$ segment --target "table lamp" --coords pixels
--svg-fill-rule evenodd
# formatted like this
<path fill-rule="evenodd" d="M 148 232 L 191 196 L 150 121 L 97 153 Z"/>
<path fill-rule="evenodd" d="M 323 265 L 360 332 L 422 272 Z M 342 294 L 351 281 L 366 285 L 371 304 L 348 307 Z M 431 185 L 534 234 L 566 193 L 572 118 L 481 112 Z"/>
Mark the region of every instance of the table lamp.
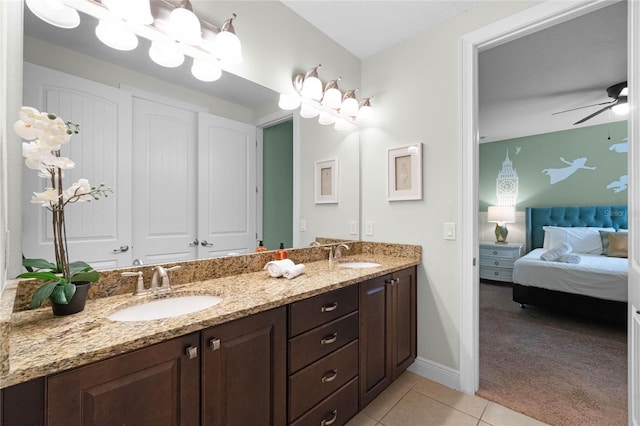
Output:
<path fill-rule="evenodd" d="M 496 243 L 506 244 L 507 243 L 506 239 L 508 234 L 507 223 L 515 223 L 515 206 L 488 206 L 488 223 L 496 223 L 495 233 L 496 237 Z"/>

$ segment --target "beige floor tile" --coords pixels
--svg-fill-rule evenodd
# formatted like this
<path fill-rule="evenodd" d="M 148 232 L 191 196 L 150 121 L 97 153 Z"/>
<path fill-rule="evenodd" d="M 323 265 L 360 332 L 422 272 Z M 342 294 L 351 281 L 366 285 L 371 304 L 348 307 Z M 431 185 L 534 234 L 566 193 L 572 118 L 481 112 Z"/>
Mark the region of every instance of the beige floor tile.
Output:
<path fill-rule="evenodd" d="M 375 426 L 379 423 L 378 422 L 364 413 L 365 412 L 360 412 L 347 423 L 346 426 Z"/>
<path fill-rule="evenodd" d="M 363 409 L 364 413 L 376 420 L 380 421 L 409 390 L 409 389 L 394 382 L 369 404 Z"/>
<path fill-rule="evenodd" d="M 459 426 L 477 426 L 478 419 L 434 400 L 411 389 L 393 408 L 380 422 L 386 426 Z"/>
<path fill-rule="evenodd" d="M 474 395 L 468 395 L 427 379 L 421 378 L 413 388 L 413 390 L 457 409 L 463 412 L 479 419 L 487 406 L 489 401 Z"/>
<path fill-rule="evenodd" d="M 489 403 L 481 419 L 481 420 L 494 426 L 543 426 L 547 424 L 530 417 L 492 402 Z"/>
<path fill-rule="evenodd" d="M 397 378 L 394 383 L 398 383 L 400 385 L 404 387 L 411 388 L 423 378 L 416 374 L 409 371 L 405 371 L 402 375 Z"/>

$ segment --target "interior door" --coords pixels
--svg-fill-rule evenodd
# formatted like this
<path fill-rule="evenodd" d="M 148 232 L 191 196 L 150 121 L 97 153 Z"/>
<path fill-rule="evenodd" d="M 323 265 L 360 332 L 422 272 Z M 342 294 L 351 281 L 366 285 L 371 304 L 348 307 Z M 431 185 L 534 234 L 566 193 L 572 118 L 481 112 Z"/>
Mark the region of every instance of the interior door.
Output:
<path fill-rule="evenodd" d="M 131 264 L 131 189 L 131 96 L 128 92 L 32 64 L 24 63 L 24 105 L 30 106 L 56 114 L 66 120 L 80 124 L 80 133 L 72 136 L 71 141 L 62 147 L 62 155 L 71 158 L 75 163 L 75 168 L 65 171 L 65 188 L 81 178 L 87 178 L 92 185 L 104 183 L 113 189 L 113 195 L 96 201 L 68 205 L 65 209 L 65 222 L 70 261 L 84 260 L 97 269 L 124 267 Z M 47 184 L 47 180 L 38 178 L 36 171 L 23 167 L 23 254 L 29 258 L 41 258 L 54 261 L 53 237 L 50 212 L 44 208 L 31 204 L 29 194 L 43 191 Z"/>
<path fill-rule="evenodd" d="M 196 158 L 197 136 L 197 113 L 158 101 L 133 97 L 133 113 L 136 118 L 133 126 L 134 142 L 133 153 L 134 157 L 133 182 L 133 237 L 134 255 L 145 263 L 164 263 L 194 259 L 197 253 L 196 234 L 197 218 L 196 181 L 197 169 Z"/>
<path fill-rule="evenodd" d="M 200 113 L 198 123 L 199 130 L 198 145 L 198 237 L 200 244 L 198 251 L 198 258 L 204 258 L 222 256 L 232 253 L 246 253 L 255 250 L 256 242 L 256 130 L 254 126 L 215 116 L 205 113 Z"/>

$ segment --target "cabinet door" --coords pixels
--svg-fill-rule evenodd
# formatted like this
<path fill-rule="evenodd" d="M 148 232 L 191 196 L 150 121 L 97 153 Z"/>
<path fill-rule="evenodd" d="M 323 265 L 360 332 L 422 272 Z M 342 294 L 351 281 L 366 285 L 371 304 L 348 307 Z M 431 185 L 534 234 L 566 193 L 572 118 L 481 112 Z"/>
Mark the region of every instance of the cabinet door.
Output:
<path fill-rule="evenodd" d="M 361 408 L 369 403 L 391 383 L 391 348 L 388 336 L 390 332 L 391 322 L 392 302 L 390 286 L 390 274 L 360 283 L 360 351 L 360 370 L 359 374 L 360 388 L 360 400 Z"/>
<path fill-rule="evenodd" d="M 392 368 L 392 380 L 394 380 L 405 371 L 407 367 L 413 363 L 416 357 L 417 345 L 416 322 L 416 268 L 409 268 L 393 274 L 391 285 L 393 308 L 391 319 L 392 324 L 390 337 L 391 341 L 392 354 L 391 358 Z"/>
<path fill-rule="evenodd" d="M 199 348 L 199 334 L 194 333 L 90 365 L 52 376 L 47 381 L 47 422 L 48 426 L 99 425 L 196 425 L 200 422 L 199 401 L 199 381 L 200 363 L 198 357 L 193 358 L 187 355 L 187 348 Z"/>
<path fill-rule="evenodd" d="M 209 426 L 258 425 L 282 425 L 286 422 L 286 308 L 282 307 L 208 329 L 202 332 L 203 361 L 202 368 L 202 402 L 203 424 Z"/>

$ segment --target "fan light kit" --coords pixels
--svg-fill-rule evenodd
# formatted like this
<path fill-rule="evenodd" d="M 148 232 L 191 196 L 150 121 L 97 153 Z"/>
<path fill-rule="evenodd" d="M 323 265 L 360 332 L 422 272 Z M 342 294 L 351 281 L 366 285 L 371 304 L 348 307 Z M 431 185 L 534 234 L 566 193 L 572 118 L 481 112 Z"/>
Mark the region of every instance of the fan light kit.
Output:
<path fill-rule="evenodd" d="M 340 78 L 324 83 L 319 79 L 317 71 L 321 64 L 310 69 L 304 74 L 296 74 L 293 78 L 293 86 L 299 96 L 293 97 L 284 94 L 280 95 L 279 108 L 286 110 L 292 110 L 300 107 L 300 116 L 304 118 L 311 118 L 318 117 L 319 124 L 326 125 L 334 125 L 335 130 L 351 130 L 356 128 L 356 123 L 366 123 L 374 121 L 374 112 L 371 106 L 371 97 L 358 101 L 355 95 L 358 89 L 341 92 L 337 85 Z"/>
<path fill-rule="evenodd" d="M 554 113 L 551 115 L 554 115 L 590 107 L 606 105 L 606 106 L 595 112 L 572 124 L 575 125 L 580 124 L 585 122 L 607 110 L 612 109 L 610 110 L 619 115 L 623 115 L 629 112 L 627 80 L 610 86 L 606 90 L 608 97 L 613 100 L 605 102 L 579 107 Z"/>
<path fill-rule="evenodd" d="M 113 49 L 127 51 L 135 49 L 138 45 L 138 36 L 151 40 L 150 58 L 159 65 L 170 68 L 180 66 L 184 61 L 186 55 L 193 59 L 191 71 L 195 78 L 207 82 L 215 81 L 221 77 L 221 65 L 242 63 L 241 43 L 235 33 L 233 24 L 236 14 L 227 19 L 221 28 L 200 19 L 194 14 L 190 0 L 182 0 L 175 6 L 165 0 L 26 0 L 26 5 L 37 17 L 50 24 L 62 28 L 69 29 L 77 27 L 80 23 L 79 11 L 94 17 L 99 21 L 94 33 L 100 41 Z"/>

